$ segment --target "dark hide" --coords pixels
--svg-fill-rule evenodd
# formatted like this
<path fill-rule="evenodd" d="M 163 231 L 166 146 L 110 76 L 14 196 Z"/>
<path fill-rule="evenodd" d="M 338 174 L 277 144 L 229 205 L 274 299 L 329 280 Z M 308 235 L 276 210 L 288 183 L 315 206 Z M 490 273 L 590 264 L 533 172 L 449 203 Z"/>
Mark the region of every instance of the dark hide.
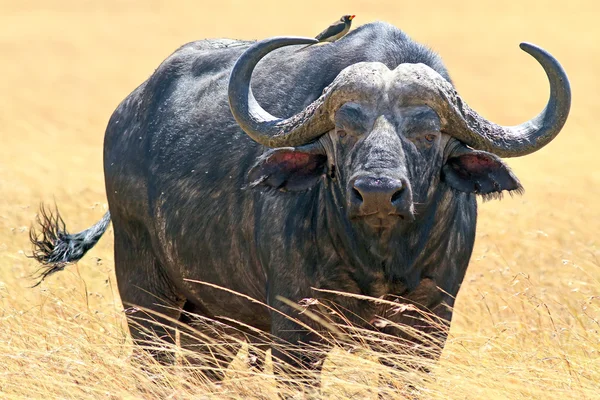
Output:
<path fill-rule="evenodd" d="M 450 322 L 451 311 L 473 249 L 477 211 L 475 193 L 488 194 L 521 187 L 503 162 L 489 154 L 465 149 L 445 157 L 448 146 L 458 143 L 438 131 L 438 117 L 420 113 L 371 120 L 358 106 L 344 106 L 336 116 L 336 129 L 308 146 L 269 150 L 251 140 L 238 126 L 230 112 L 227 95 L 228 76 L 235 62 L 251 43 L 238 41 L 207 40 L 185 45 L 164 61 L 148 80 L 132 92 L 118 107 L 108 123 L 104 146 L 106 189 L 115 235 L 115 265 L 120 295 L 126 307 L 137 305 L 187 322 L 181 310 L 223 321 L 230 318 L 294 344 L 317 339 L 296 324 L 258 304 L 224 290 L 188 281 L 195 280 L 221 286 L 266 303 L 294 317 L 299 314 L 277 299 L 277 295 L 298 302 L 305 298 L 324 297 L 332 299 L 345 308 L 352 323 L 367 327 L 379 311 L 373 303 L 315 292 L 312 287 L 372 296 L 404 296 Z M 401 63 L 425 63 L 449 80 L 449 76 L 439 57 L 389 24 L 375 23 L 362 26 L 337 42 L 296 52 L 298 45 L 276 50 L 257 65 L 252 82 L 257 100 L 270 114 L 287 118 L 311 104 L 346 66 L 363 61 L 379 61 L 392 70 Z M 373 230 L 348 216 L 347 190 L 351 176 L 365 170 L 383 170 L 393 166 L 409 184 L 415 221 L 402 223 L 388 230 Z M 293 360 L 276 351 L 272 354 L 307 368 L 317 368 L 311 359 Z M 67 234 L 41 252 L 52 253 L 59 243 L 75 239 Z M 131 332 L 136 342 L 145 339 L 144 333 L 131 324 Z M 168 340 L 168 332 L 155 328 L 156 333 Z M 409 323 L 399 314 L 395 320 Z M 240 327 L 249 337 L 257 336 Z"/>

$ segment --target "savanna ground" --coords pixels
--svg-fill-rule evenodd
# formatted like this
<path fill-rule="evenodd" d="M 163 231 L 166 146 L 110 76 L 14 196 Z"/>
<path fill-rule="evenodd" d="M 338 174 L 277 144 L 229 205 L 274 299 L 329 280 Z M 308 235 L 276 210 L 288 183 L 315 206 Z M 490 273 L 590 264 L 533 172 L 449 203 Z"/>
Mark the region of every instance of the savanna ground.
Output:
<path fill-rule="evenodd" d="M 117 103 L 144 80 L 169 53 L 185 42 L 208 37 L 260 38 L 287 34 L 313 36 L 341 14 L 356 13 L 355 26 L 375 20 L 387 20 L 442 54 L 461 94 L 478 112 L 503 125 L 517 124 L 541 111 L 549 93 L 546 78 L 537 63 L 517 47 L 520 41 L 531 41 L 549 50 L 560 60 L 570 77 L 574 95 L 570 119 L 558 139 L 536 154 L 508 161 L 526 188 L 525 195 L 481 204 L 475 252 L 456 305 L 450 337 L 441 358 L 430 374 L 406 373 L 395 374 L 371 361 L 337 350 L 327 362 L 323 378 L 325 398 L 376 398 L 378 372 L 391 376 L 399 385 L 411 380 L 421 398 L 447 399 L 600 398 L 600 169 L 597 164 L 599 141 L 597 129 L 600 60 L 598 6 L 593 0 L 504 2 L 492 1 L 310 1 L 282 3 L 274 1 L 165 2 L 153 1 L 0 1 L 0 340 L 0 397 L 4 399 L 33 398 L 198 398 L 200 394 L 217 398 L 271 398 L 276 394 L 270 373 L 248 374 L 239 362 L 223 385 L 213 386 L 192 381 L 181 365 L 145 372 L 131 362 L 131 350 L 113 273 L 112 230 L 81 262 L 30 290 L 35 263 L 23 255 L 29 252 L 28 231 L 41 201 L 57 202 L 72 232 L 95 223 L 106 210 L 102 165 L 103 130 Z"/>

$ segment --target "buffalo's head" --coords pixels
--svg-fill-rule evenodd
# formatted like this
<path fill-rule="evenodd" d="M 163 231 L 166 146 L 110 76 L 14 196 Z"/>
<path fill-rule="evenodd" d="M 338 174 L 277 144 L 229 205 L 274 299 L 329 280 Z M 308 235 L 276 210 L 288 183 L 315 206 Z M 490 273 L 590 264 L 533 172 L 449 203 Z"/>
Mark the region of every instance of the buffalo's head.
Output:
<path fill-rule="evenodd" d="M 550 99 L 545 109 L 536 117 L 518 126 L 504 127 L 487 121 L 465 103 L 450 83 L 434 70 L 424 64 L 401 64 L 392 71 L 380 63 L 358 63 L 345 68 L 314 102 L 299 113 L 287 119 L 274 118 L 257 103 L 250 88 L 252 71 L 259 60 L 271 51 L 282 46 L 314 43 L 313 39 L 284 37 L 265 40 L 254 44 L 240 57 L 232 71 L 229 87 L 230 108 L 239 125 L 254 140 L 273 149 L 264 154 L 249 173 L 251 185 L 264 185 L 287 191 L 308 189 L 324 176 L 335 181 L 344 198 L 340 200 L 351 220 L 363 222 L 369 227 L 380 230 L 418 219 L 420 209 L 427 207 L 436 188 L 443 183 L 459 191 L 491 196 L 507 191 L 522 190 L 519 181 L 499 157 L 518 157 L 534 152 L 553 140 L 565 123 L 570 107 L 570 89 L 567 77 L 557 60 L 545 51 L 531 44 L 522 44 L 521 48 L 539 61 L 548 75 L 551 90 Z"/>

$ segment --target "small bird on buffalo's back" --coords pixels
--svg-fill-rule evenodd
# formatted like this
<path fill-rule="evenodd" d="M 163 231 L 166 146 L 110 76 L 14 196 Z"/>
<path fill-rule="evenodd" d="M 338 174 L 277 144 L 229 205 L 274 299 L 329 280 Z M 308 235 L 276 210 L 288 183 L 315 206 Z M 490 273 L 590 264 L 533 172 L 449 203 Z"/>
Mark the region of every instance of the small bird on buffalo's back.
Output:
<path fill-rule="evenodd" d="M 325 30 L 315 37 L 320 43 L 327 42 L 334 42 L 339 39 L 343 37 L 349 31 L 351 27 L 352 21 L 355 17 L 355 15 L 344 15 L 338 20 L 333 23 Z M 304 49 L 313 45 L 314 44 L 310 44 L 300 49 L 300 50 Z"/>

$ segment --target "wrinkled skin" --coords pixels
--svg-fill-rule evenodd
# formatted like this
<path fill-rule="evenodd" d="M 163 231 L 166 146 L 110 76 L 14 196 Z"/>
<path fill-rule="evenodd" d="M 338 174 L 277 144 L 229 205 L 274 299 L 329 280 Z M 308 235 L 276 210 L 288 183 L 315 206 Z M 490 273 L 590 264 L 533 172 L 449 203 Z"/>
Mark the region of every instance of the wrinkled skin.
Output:
<path fill-rule="evenodd" d="M 312 287 L 392 299 L 399 296 L 450 323 L 453 305 L 473 250 L 477 214 L 476 193 L 494 197 L 505 191 L 521 191 L 519 181 L 496 155 L 466 147 L 443 128 L 439 115 L 427 106 L 406 102 L 392 83 L 395 69 L 403 63 L 423 63 L 451 81 L 439 57 L 389 24 L 377 23 L 362 26 L 335 43 L 296 52 L 295 45 L 272 52 L 255 68 L 251 86 L 260 105 L 276 116 L 292 116 L 307 107 L 347 67 L 360 62 L 373 62 L 374 78 L 369 90 L 362 88 L 356 99 L 336 106 L 331 115 L 335 127 L 313 142 L 296 147 L 266 148 L 247 137 L 231 114 L 227 96 L 228 76 L 235 62 L 251 43 L 225 40 L 204 41 L 187 44 L 168 58 L 151 77 L 122 102 L 109 120 L 104 147 L 106 187 L 115 238 L 115 266 L 120 295 L 125 307 L 139 306 L 170 318 L 152 317 L 162 323 L 173 326 L 169 319 L 192 323 L 189 312 L 229 324 L 216 328 L 261 344 L 262 339 L 246 325 L 292 344 L 308 343 L 319 338 L 283 315 L 307 319 L 281 300 L 280 296 L 297 303 L 309 298 L 327 298 L 348 311 L 347 318 L 354 324 L 400 336 L 402 332 L 372 324 L 379 316 L 410 325 L 417 323 L 410 312 L 391 313 L 371 302 L 314 291 Z M 283 355 L 276 346 L 272 355 L 298 367 L 319 370 L 319 357 L 300 352 Z M 168 341 L 172 340 L 169 331 L 141 321 L 137 321 Z M 446 330 L 420 323 L 420 328 L 445 340 Z M 143 329 L 132 323 L 129 328 L 135 341 L 142 342 L 146 339 Z M 223 354 L 218 360 L 221 367 L 231 358 Z M 269 305 L 273 310 L 249 300 L 244 295 Z M 145 315 L 132 309 L 130 319 Z"/>
<path fill-rule="evenodd" d="M 269 283 L 269 293 L 296 300 L 324 295 L 309 288 L 328 289 L 391 299 L 402 297 L 449 322 L 454 298 L 464 276 L 474 241 L 476 214 L 475 192 L 492 196 L 504 190 L 522 190 L 518 180 L 499 158 L 489 153 L 469 149 L 442 131 L 439 115 L 427 106 L 406 105 L 401 92 L 392 84 L 397 76 L 384 65 L 373 63 L 371 71 L 364 67 L 360 73 L 372 77 L 367 85 L 362 84 L 355 101 L 345 102 L 334 110 L 335 128 L 314 143 L 294 148 L 279 148 L 268 151 L 251 170 L 249 176 L 253 185 L 286 191 L 312 190 L 293 194 L 296 201 L 290 202 L 289 197 L 273 198 L 275 214 L 285 214 L 285 210 L 310 209 L 308 224 L 306 212 L 289 215 L 285 220 L 276 222 L 269 217 L 267 236 L 278 236 L 277 232 L 306 227 L 306 234 L 297 235 L 296 240 L 269 248 L 268 265 L 285 265 Z M 335 296 L 331 299 L 349 312 L 347 318 L 355 324 L 367 327 L 380 316 L 409 325 L 415 324 L 414 313 L 390 313 L 369 302 Z M 291 321 L 273 314 L 274 323 L 279 324 L 279 332 L 295 331 L 294 336 L 285 338 L 292 342 L 317 339 L 299 331 Z M 421 328 L 444 339 L 446 331 L 420 321 Z M 316 254 L 289 252 L 293 247 L 318 249 Z M 403 336 L 400 332 L 389 326 L 382 331 Z M 288 282 L 301 282 L 291 289 Z M 276 304 L 276 298 L 270 297 L 270 304 Z M 314 358 L 306 365 L 314 365 Z"/>
<path fill-rule="evenodd" d="M 265 207 L 278 215 L 288 210 L 310 210 L 302 213 L 291 213 L 281 220 L 267 216 L 260 225 L 266 229 L 260 238 L 279 237 L 281 232 L 302 231 L 293 238 L 286 235 L 265 249 L 264 260 L 269 265 L 286 266 L 274 270 L 273 278 L 268 280 L 269 304 L 277 305 L 276 294 L 299 302 L 303 298 L 323 298 L 325 294 L 313 291 L 311 287 L 393 299 L 402 297 L 449 322 L 452 314 L 450 310 L 466 270 L 474 240 L 477 207 L 474 194 L 465 189 L 465 182 L 474 183 L 476 174 L 494 173 L 501 176 L 502 190 L 520 190 L 520 185 L 506 165 L 496 157 L 488 153 L 469 150 L 447 134 L 440 133 L 439 117 L 428 107 L 409 107 L 366 99 L 368 103 L 361 105 L 345 103 L 335 115 L 336 129 L 320 139 L 318 145 L 307 145 L 308 153 L 303 153 L 303 148 L 271 150 L 250 175 L 270 177 L 258 184 L 285 190 L 313 189 L 308 192 L 270 198 Z M 416 322 L 412 312 L 391 315 L 373 303 L 338 296 L 326 297 L 350 312 L 347 317 L 353 324 L 373 328 L 372 322 L 380 316 L 409 326 Z M 403 181 L 403 189 L 396 202 L 380 202 L 363 195 L 364 201 L 356 200 L 355 182 L 361 178 Z M 273 332 L 297 331 L 298 327 L 288 320 L 272 314 Z M 284 333 L 286 340 L 293 342 L 317 339 L 303 333 L 296 333 L 291 337 Z M 448 166 L 453 162 L 471 170 L 467 179 Z M 421 322 L 421 328 L 444 339 L 446 332 Z M 476 154 L 487 164 L 473 166 L 467 161 Z M 446 175 L 451 175 L 458 190 L 447 184 Z M 290 248 L 317 249 L 309 252 L 290 252 Z M 403 336 L 391 326 L 380 330 Z M 322 164 L 328 164 L 326 178 L 322 176 Z M 280 170 L 275 170 L 270 160 L 279 161 Z M 307 178 L 314 169 L 313 180 Z M 314 148 L 328 149 L 321 153 Z M 299 176 L 303 187 L 295 179 Z M 296 161 L 290 166 L 289 158 Z M 484 185 L 485 178 L 478 177 Z"/>
<path fill-rule="evenodd" d="M 345 138 L 334 131 L 319 140 L 331 154 L 316 156 L 319 161 L 305 171 L 309 182 L 287 190 L 310 189 L 289 193 L 249 187 L 248 170 L 262 167 L 256 160 L 266 149 L 252 141 L 237 126 L 229 113 L 226 94 L 227 72 L 248 44 L 232 42 L 228 48 L 216 49 L 209 42 L 188 44 L 165 61 L 147 82 L 138 88 L 117 108 L 110 121 L 105 138 L 105 164 L 106 186 L 115 235 L 115 265 L 120 294 L 125 305 L 136 305 L 155 310 L 175 319 L 182 318 L 177 308 L 216 319 L 223 316 L 263 330 L 291 343 L 312 340 L 287 319 L 237 295 L 185 279 L 207 282 L 234 290 L 295 316 L 285 305 L 275 299 L 278 295 L 294 301 L 318 295 L 309 288 L 318 287 L 347 291 L 378 297 L 385 294 L 405 294 L 415 289 L 423 276 L 430 276 L 450 294 L 456 295 L 471 253 L 475 227 L 476 197 L 439 184 L 446 138 L 436 131 L 435 145 L 418 148 L 408 139 L 419 142 L 421 131 L 406 132 L 402 125 L 415 121 L 414 108 L 395 115 L 390 105 L 370 100 L 372 106 L 364 108 L 364 127 L 347 125 Z M 277 116 L 296 113 L 317 97 L 344 67 L 358 61 L 379 61 L 392 68 L 404 61 L 421 61 L 447 76 L 438 57 L 388 24 L 376 23 L 357 29 L 343 40 L 320 48 L 322 60 L 296 52 L 299 62 L 288 63 L 293 48 L 280 50 L 266 57 L 254 72 L 253 85 L 258 101 Z M 414 201 L 433 204 L 417 216 L 420 223 L 399 223 L 393 229 L 396 239 L 381 240 L 383 235 L 359 221 L 351 221 L 346 205 L 348 180 L 356 174 L 361 160 L 385 167 L 385 160 L 377 158 L 377 148 L 385 148 L 386 158 L 404 178 L 412 181 Z M 359 303 L 350 306 L 368 321 L 374 316 L 372 305 Z M 419 184 L 417 177 L 424 167 L 435 180 L 428 185 Z M 342 127 L 352 119 L 343 119 L 345 107 L 335 115 Z M 326 172 L 331 162 L 337 167 L 334 180 Z M 454 300 L 436 295 L 436 306 L 444 300 L 451 306 Z M 133 338 L 145 338 L 132 326 Z M 353 55 L 347 61 L 337 55 L 341 53 Z M 276 164 L 280 171 L 286 172 L 285 164 Z M 436 124 L 435 117 L 430 115 L 427 123 Z M 404 158 L 392 154 L 403 149 Z M 427 255 L 425 260 L 417 260 L 417 254 Z"/>
<path fill-rule="evenodd" d="M 288 319 L 234 294 L 185 279 L 208 282 L 250 296 L 294 317 L 298 314 L 276 299 L 278 295 L 296 302 L 319 295 L 311 287 L 339 290 L 376 297 L 387 295 L 411 296 L 423 278 L 431 279 L 424 305 L 449 321 L 451 314 L 446 306 L 452 306 L 468 264 L 475 234 L 476 204 L 474 195 L 453 189 L 442 182 L 442 170 L 448 158 L 446 151 L 455 140 L 439 132 L 439 118 L 427 107 L 406 107 L 380 95 L 386 82 L 379 82 L 356 103 L 345 104 L 334 114 L 337 127 L 314 144 L 293 149 L 270 149 L 257 161 L 264 149 L 245 136 L 228 115 L 224 89 L 227 76 L 225 65 L 231 65 L 245 46 L 203 54 L 190 45 L 169 58 L 148 82 L 125 101 L 111 118 L 105 141 L 106 182 L 115 233 L 115 260 L 122 301 L 165 312 L 146 291 L 159 296 L 167 305 L 219 320 L 220 315 L 250 325 L 292 344 L 317 339 Z M 306 69 L 321 67 L 311 63 L 289 63 L 285 48 L 267 56 L 254 73 L 254 88 L 260 103 L 278 116 L 296 112 L 319 95 L 328 82 L 315 86 L 313 79 L 299 78 L 307 75 Z M 373 202 L 357 206 L 350 182 L 361 176 L 398 180 L 407 185 L 395 210 L 403 216 L 361 217 L 363 213 L 388 213 Z M 447 75 L 436 57 L 386 24 L 374 24 L 355 31 L 353 45 L 374 32 L 397 38 L 399 47 L 408 49 L 403 58 L 426 63 Z M 371 321 L 377 312 L 372 304 L 343 297 L 333 299 L 359 316 L 352 322 Z M 379 55 L 382 69 L 394 68 L 403 55 Z M 345 65 L 323 67 L 333 79 L 339 72 L 327 70 Z M 291 363 L 298 363 L 274 349 L 274 354 Z M 267 170 L 268 180 L 258 183 L 254 176 L 264 176 Z M 168 310 L 170 318 L 181 318 L 177 311 Z M 510 172 L 498 159 L 496 168 Z M 518 183 L 511 181 L 506 189 L 517 189 Z M 304 361 L 305 367 L 316 365 L 313 359 Z M 364 49 L 362 55 L 369 58 L 371 49 Z M 192 77 L 184 72 L 192 65 Z M 443 296 L 436 285 L 449 294 Z"/>

